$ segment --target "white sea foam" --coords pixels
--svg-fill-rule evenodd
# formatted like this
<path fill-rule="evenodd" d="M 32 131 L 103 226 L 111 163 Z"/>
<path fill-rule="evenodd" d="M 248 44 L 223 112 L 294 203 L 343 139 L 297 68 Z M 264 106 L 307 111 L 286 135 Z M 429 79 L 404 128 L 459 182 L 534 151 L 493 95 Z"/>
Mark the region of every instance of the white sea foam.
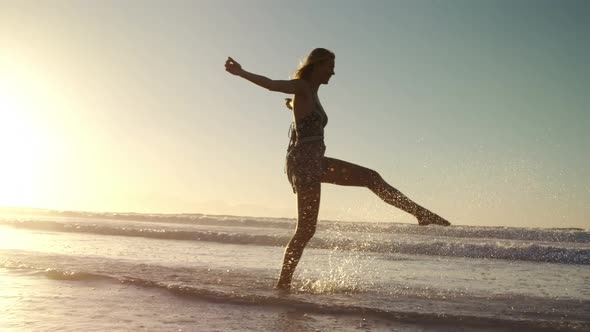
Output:
<path fill-rule="evenodd" d="M 399 233 L 355 232 L 346 231 L 333 227 L 319 231 L 309 244 L 309 248 L 335 249 L 366 252 L 410 254 L 457 257 L 498 259 L 590 265 L 590 244 L 575 242 L 555 242 L 511 240 L 492 238 L 444 236 L 433 234 L 425 234 L 415 235 Z M 158 223 L 147 223 L 152 227 L 127 221 L 123 222 L 118 221 L 112 222 L 92 220 L 83 221 L 10 220 L 0 220 L 0 224 L 9 225 L 20 228 L 48 230 L 52 231 L 82 233 L 175 240 L 202 241 L 237 244 L 272 246 L 285 246 L 291 235 L 291 231 L 287 229 L 278 230 L 274 228 L 262 227 L 213 226 L 187 225 L 180 227 L 174 224 Z M 416 228 L 424 228 L 417 226 L 410 226 Z"/>

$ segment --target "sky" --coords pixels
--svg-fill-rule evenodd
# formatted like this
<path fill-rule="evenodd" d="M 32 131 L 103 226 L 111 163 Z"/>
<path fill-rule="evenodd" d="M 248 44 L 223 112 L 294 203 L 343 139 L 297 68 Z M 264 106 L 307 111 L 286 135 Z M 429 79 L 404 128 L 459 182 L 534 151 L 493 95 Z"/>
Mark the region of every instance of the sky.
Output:
<path fill-rule="evenodd" d="M 296 218 L 296 201 L 283 170 L 292 114 L 284 105 L 285 94 L 271 92 L 225 72 L 224 63 L 229 55 L 247 70 L 274 79 L 288 79 L 308 53 L 316 47 L 328 48 L 336 54 L 335 76 L 318 93 L 330 120 L 325 130 L 326 155 L 375 169 L 383 178 L 412 199 L 458 225 L 538 227 L 590 227 L 590 41 L 590 1 L 501 0 L 313 1 L 134 1 L 25 1 L 0 0 L 0 206 L 22 206 L 69 210 L 156 213 L 197 213 Z M 320 219 L 415 223 L 414 217 L 384 203 L 366 188 L 323 185 Z"/>

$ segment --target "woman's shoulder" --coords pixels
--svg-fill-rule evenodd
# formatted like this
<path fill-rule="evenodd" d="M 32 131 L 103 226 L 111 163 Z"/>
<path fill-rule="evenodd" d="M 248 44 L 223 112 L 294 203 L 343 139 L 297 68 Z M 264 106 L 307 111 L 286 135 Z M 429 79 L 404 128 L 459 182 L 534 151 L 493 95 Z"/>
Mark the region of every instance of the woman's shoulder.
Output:
<path fill-rule="evenodd" d="M 308 97 L 311 95 L 311 88 L 309 82 L 304 79 L 300 78 L 292 80 L 295 82 L 296 86 L 296 91 L 295 95 L 299 97 L 299 96 Z"/>

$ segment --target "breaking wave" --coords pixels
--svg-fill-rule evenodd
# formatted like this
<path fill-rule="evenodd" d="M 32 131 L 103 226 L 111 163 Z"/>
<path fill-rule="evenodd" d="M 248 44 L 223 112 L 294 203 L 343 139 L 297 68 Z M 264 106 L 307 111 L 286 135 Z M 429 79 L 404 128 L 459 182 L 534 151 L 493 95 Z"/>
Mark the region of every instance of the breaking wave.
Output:
<path fill-rule="evenodd" d="M 500 259 L 571 264 L 590 265 L 590 250 L 587 246 L 574 243 L 568 243 L 517 241 L 475 238 L 476 240 L 465 238 L 458 239 L 454 237 L 422 237 L 416 236 L 412 237 L 392 235 L 385 240 L 371 240 L 371 236 L 346 236 L 341 232 L 319 232 L 309 244 L 309 248 L 351 250 L 381 253 L 392 253 L 425 255 L 493 259 Z M 140 237 L 170 240 L 207 241 L 230 244 L 274 246 L 284 246 L 290 240 L 290 234 L 283 231 L 281 235 L 270 232 L 266 234 L 250 234 L 243 232 L 230 231 L 226 232 L 191 229 L 177 229 L 169 227 L 143 227 L 124 225 L 120 226 L 88 223 L 69 223 L 49 221 L 3 221 L 2 224 L 19 228 L 36 229 L 60 232 L 70 232 L 119 236 Z"/>

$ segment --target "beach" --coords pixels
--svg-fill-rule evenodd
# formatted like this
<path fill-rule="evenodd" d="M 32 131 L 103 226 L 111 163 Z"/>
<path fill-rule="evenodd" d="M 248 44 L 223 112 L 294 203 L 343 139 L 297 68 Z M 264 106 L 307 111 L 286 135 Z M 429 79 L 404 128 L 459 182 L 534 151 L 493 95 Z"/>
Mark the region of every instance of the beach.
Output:
<path fill-rule="evenodd" d="M 406 224 L 321 221 L 318 232 L 306 250 L 296 272 L 292 292 L 285 293 L 274 290 L 285 244 L 293 232 L 294 220 L 283 218 L 260 218 L 235 216 L 96 213 L 47 211 L 38 214 L 4 216 L 0 218 L 0 296 L 0 322 L 6 331 L 82 330 L 89 331 L 399 331 L 584 331 L 590 328 L 590 231 L 578 229 L 536 229 L 468 226 L 424 227 Z"/>

